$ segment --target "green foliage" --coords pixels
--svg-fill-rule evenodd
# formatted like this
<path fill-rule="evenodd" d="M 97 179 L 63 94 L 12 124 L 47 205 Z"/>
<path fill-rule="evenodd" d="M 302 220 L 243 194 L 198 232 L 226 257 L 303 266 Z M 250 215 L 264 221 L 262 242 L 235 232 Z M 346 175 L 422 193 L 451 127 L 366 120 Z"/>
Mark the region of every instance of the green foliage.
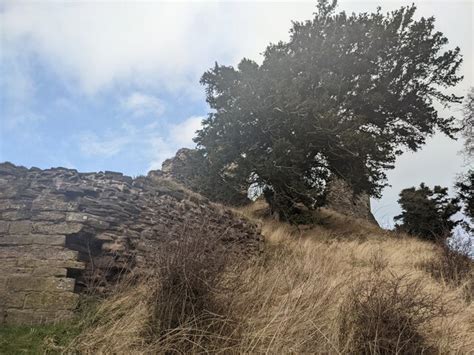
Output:
<path fill-rule="evenodd" d="M 323 203 L 325 186 L 331 174 L 343 179 L 351 185 L 356 193 L 363 191 L 378 197 L 386 181 L 385 169 L 391 168 L 404 147 L 416 152 L 425 141 L 438 128 L 450 137 L 457 131 L 453 118 L 440 118 L 433 105 L 434 100 L 446 105 L 460 102 L 460 97 L 445 94 L 439 89 L 453 86 L 462 79 L 456 73 L 462 60 L 458 48 L 442 51 L 448 41 L 441 33 L 434 30 L 434 17 L 414 20 L 415 6 L 403 7 L 386 15 L 380 12 L 355 14 L 335 13 L 335 2 L 320 0 L 313 20 L 293 23 L 290 41 L 269 45 L 264 52 L 264 59 L 261 65 L 244 58 L 236 68 L 217 64 L 202 76 L 201 82 L 206 88 L 207 100 L 212 110 L 195 140 L 215 169 L 222 172 L 230 166 L 236 167 L 235 178 L 239 183 L 256 186 L 266 191 L 267 198 L 279 212 L 290 215 L 298 202 L 311 209 Z"/>
<path fill-rule="evenodd" d="M 466 221 L 463 222 L 463 226 L 466 231 L 472 233 L 474 236 L 474 170 L 470 169 L 465 175 L 461 176 L 459 180 L 456 184 L 457 192 L 457 196 L 463 206 L 463 213 L 469 218 L 470 222 Z"/>
<path fill-rule="evenodd" d="M 171 162 L 168 166 L 168 173 L 175 179 L 191 190 L 197 192 L 215 202 L 236 206 L 244 205 L 250 201 L 247 197 L 246 187 L 241 185 L 234 178 L 232 169 L 221 169 L 221 171 L 214 169 L 214 165 L 203 155 L 202 151 L 184 148 L 182 148 L 177 153 L 175 158 L 169 160 L 164 163 Z"/>
<path fill-rule="evenodd" d="M 441 239 L 445 239 L 451 236 L 451 231 L 461 222 L 452 220 L 453 215 L 460 211 L 459 200 L 456 198 L 449 198 L 447 188 L 443 188 L 439 186 L 435 186 L 433 190 L 426 186 L 422 183 L 418 189 L 414 187 L 402 190 L 398 201 L 402 209 L 402 213 L 394 218 L 395 221 L 399 221 L 402 223 L 395 225 L 397 229 L 410 234 L 432 241 L 437 241 Z"/>

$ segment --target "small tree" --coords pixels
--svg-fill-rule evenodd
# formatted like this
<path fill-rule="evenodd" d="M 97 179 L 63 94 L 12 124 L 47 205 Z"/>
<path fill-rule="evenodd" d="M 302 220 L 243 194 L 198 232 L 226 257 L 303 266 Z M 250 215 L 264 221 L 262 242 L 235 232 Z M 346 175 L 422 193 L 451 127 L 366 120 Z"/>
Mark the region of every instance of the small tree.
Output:
<path fill-rule="evenodd" d="M 402 190 L 398 201 L 402 209 L 402 213 L 393 219 L 401 222 L 395 226 L 399 230 L 428 240 L 435 241 L 441 239 L 445 239 L 451 236 L 451 230 L 461 222 L 452 220 L 453 215 L 460 211 L 459 200 L 448 196 L 448 189 L 436 185 L 433 190 L 426 186 L 423 182 L 418 189 L 413 187 Z"/>
<path fill-rule="evenodd" d="M 474 237 L 474 170 L 471 169 L 465 174 L 461 176 L 459 180 L 456 184 L 457 192 L 457 196 L 463 206 L 463 212 L 469 220 L 462 223 L 464 229 Z"/>

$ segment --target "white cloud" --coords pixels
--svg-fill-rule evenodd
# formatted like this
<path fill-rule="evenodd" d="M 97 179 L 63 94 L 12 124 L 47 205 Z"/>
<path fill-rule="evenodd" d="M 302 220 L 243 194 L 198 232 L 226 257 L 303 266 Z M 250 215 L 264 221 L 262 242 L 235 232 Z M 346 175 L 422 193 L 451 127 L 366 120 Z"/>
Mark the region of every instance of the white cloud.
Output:
<path fill-rule="evenodd" d="M 115 155 L 121 152 L 131 141 L 131 137 L 124 135 L 113 134 L 109 134 L 103 137 L 100 137 L 93 133 L 86 132 L 79 136 L 79 146 L 80 150 L 85 156 L 89 156 L 110 157 Z"/>
<path fill-rule="evenodd" d="M 196 131 L 202 127 L 202 120 L 206 117 L 202 116 L 192 116 L 186 120 L 181 123 L 172 126 L 170 130 L 170 137 L 172 142 L 176 145 L 180 145 L 183 147 L 188 147 L 194 145 L 192 140 L 195 135 Z"/>
<path fill-rule="evenodd" d="M 192 140 L 195 135 L 196 130 L 201 129 L 201 122 L 204 117 L 198 116 L 192 116 L 187 119 L 177 124 L 168 124 L 162 129 L 155 123 L 143 126 L 137 126 L 130 124 L 124 124 L 120 127 L 103 135 L 98 135 L 91 132 L 84 132 L 76 137 L 76 142 L 82 155 L 86 157 L 105 158 L 113 157 L 119 154 L 126 154 L 131 152 L 135 157 L 146 160 L 148 164 L 148 170 L 160 169 L 163 161 L 173 156 L 177 150 L 183 147 L 194 147 L 195 143 Z"/>
<path fill-rule="evenodd" d="M 131 114 L 135 117 L 139 117 L 149 115 L 160 116 L 165 110 L 165 105 L 161 100 L 156 97 L 139 92 L 134 92 L 121 100 L 121 105 L 123 109 L 127 112 Z"/>
<path fill-rule="evenodd" d="M 159 135 L 149 137 L 148 142 L 148 150 L 150 154 L 150 161 L 148 166 L 148 170 L 154 170 L 161 169 L 161 166 L 164 160 L 170 158 L 174 155 L 177 150 L 174 145 L 164 139 Z"/>
<path fill-rule="evenodd" d="M 261 16 L 269 6 L 261 4 L 207 2 L 203 3 L 165 2 L 28 2 L 6 1 L 0 13 L 3 33 L 2 46 L 8 45 L 13 51 L 32 53 L 45 62 L 72 87 L 78 86 L 89 95 L 122 83 L 163 88 L 167 90 L 202 91 L 198 84 L 199 76 L 217 60 L 227 63 L 234 63 L 244 56 L 256 58 L 268 42 L 287 37 L 291 19 L 308 17 L 314 9 L 314 3 L 310 2 L 293 7 L 291 3 L 281 4 L 272 4 L 272 16 Z"/>

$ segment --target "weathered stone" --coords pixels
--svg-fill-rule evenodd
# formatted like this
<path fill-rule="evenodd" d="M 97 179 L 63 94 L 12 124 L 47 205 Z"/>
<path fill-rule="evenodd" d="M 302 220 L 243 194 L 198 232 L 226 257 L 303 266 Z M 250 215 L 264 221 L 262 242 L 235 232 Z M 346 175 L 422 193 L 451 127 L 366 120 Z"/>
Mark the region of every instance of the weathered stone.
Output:
<path fill-rule="evenodd" d="M 15 222 L 10 222 L 9 231 L 10 234 L 29 234 L 32 230 L 32 223 L 29 221 L 13 221 Z"/>
<path fill-rule="evenodd" d="M 57 267 L 50 265 L 47 266 L 32 268 L 32 275 L 35 276 L 48 277 L 46 276 L 65 277 L 67 276 L 67 269 L 64 267 Z M 84 268 L 82 264 L 80 269 Z"/>
<path fill-rule="evenodd" d="M 4 221 L 0 221 L 0 236 L 6 234 L 8 232 L 9 226 L 9 222 Z"/>
<path fill-rule="evenodd" d="M 66 292 L 58 294 L 59 293 L 41 292 L 33 292 L 27 294 L 24 301 L 24 308 L 28 309 L 30 308 L 34 309 L 51 310 L 67 310 L 74 309 L 78 301 L 79 295 L 72 293 Z"/>
<path fill-rule="evenodd" d="M 29 208 L 29 205 L 26 203 L 24 203 L 16 201 L 15 202 L 10 200 L 2 200 L 0 204 L 0 211 L 19 210 L 23 210 Z"/>
<path fill-rule="evenodd" d="M 17 276 L 12 276 L 7 279 L 7 289 L 14 292 L 19 291 L 47 291 L 51 292 L 58 291 L 60 292 L 65 291 L 73 291 L 74 287 L 75 281 L 74 279 L 67 278 L 45 277 Z"/>
<path fill-rule="evenodd" d="M 109 228 L 110 224 L 107 222 L 93 216 L 89 214 L 83 213 L 69 212 L 71 213 L 67 213 L 66 217 L 66 221 L 71 222 L 79 222 L 98 229 L 105 229 Z"/>
<path fill-rule="evenodd" d="M 51 221 L 56 222 L 65 220 L 66 216 L 66 214 L 65 213 L 50 211 L 42 211 L 41 212 L 37 212 L 37 213 L 32 215 L 31 220 L 46 221 Z"/>
<path fill-rule="evenodd" d="M 14 211 L 8 211 L 1 213 L 1 218 L 4 220 L 8 220 L 12 221 L 19 220 L 30 219 L 32 214 L 29 210 L 16 210 Z"/>
<path fill-rule="evenodd" d="M 356 195 L 350 186 L 342 179 L 333 179 L 328 186 L 327 201 L 326 207 L 342 214 L 351 216 L 356 218 L 365 219 L 377 225 L 377 222 L 371 212 L 369 195 L 364 193 Z"/>
<path fill-rule="evenodd" d="M 35 270 L 45 268 L 56 268 L 79 269 L 84 269 L 86 264 L 71 258 L 77 258 L 77 251 L 68 251 L 73 254 L 71 254 L 69 259 L 45 259 L 47 260 L 21 258 L 15 261 L 17 266 L 22 267 L 30 267 Z"/>
<path fill-rule="evenodd" d="M 117 237 L 114 234 L 105 232 L 103 233 L 99 233 L 101 234 L 96 235 L 96 239 L 103 241 L 112 241 Z"/>
<path fill-rule="evenodd" d="M 66 237 L 63 235 L 36 235 L 32 234 L 28 235 L 11 235 L 11 234 L 4 237 L 0 238 L 0 245 L 29 245 L 33 244 L 54 245 L 64 245 Z"/>
<path fill-rule="evenodd" d="M 23 308 L 25 300 L 26 294 L 27 293 L 21 292 L 17 292 L 13 294 L 13 293 L 9 292 L 5 289 L 1 290 L 0 291 L 0 303 L 3 307 L 14 308 Z"/>
<path fill-rule="evenodd" d="M 62 223 L 35 223 L 33 227 L 33 231 L 37 233 L 52 234 L 70 234 L 77 233 L 81 231 L 83 227 L 83 225 L 79 223 L 70 223 L 64 222 Z M 11 230 L 10 226 L 10 233 L 12 233 Z"/>
<path fill-rule="evenodd" d="M 36 245 L 29 245 L 25 246 L 21 245 L 22 246 L 6 246 L 0 247 L 0 259 L 5 259 L 12 258 L 21 259 L 28 260 L 26 259 L 43 260 L 65 260 L 63 261 L 72 260 L 77 260 L 78 255 L 77 251 L 69 250 L 62 247 L 51 246 L 43 247 Z"/>
<path fill-rule="evenodd" d="M 32 203 L 32 210 L 35 211 L 73 211 L 77 210 L 78 206 L 77 202 L 68 202 L 57 200 L 53 200 L 44 198 L 42 199 L 35 199 Z"/>

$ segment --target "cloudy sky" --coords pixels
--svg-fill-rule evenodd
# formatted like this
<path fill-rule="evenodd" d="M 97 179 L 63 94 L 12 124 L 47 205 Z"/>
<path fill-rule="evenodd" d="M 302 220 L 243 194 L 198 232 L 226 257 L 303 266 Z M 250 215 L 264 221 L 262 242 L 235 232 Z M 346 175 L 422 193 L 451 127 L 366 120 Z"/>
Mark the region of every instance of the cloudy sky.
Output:
<path fill-rule="evenodd" d="M 207 110 L 203 89 L 198 82 L 201 74 L 216 62 L 235 66 L 243 56 L 261 61 L 261 53 L 268 43 L 287 39 L 292 20 L 302 20 L 310 18 L 315 8 L 315 2 L 224 1 L 190 2 L 86 1 L 0 1 L 0 161 L 10 161 L 16 164 L 44 168 L 59 166 L 75 168 L 81 171 L 114 170 L 135 176 L 160 167 L 163 160 L 173 155 L 179 147 L 193 146 L 192 138 Z M 423 150 L 415 154 L 407 153 L 398 160 L 396 169 L 389 173 L 390 188 L 385 189 L 383 199 L 373 202 L 374 213 L 382 226 L 390 226 L 394 215 L 398 213 L 397 194 L 402 188 L 424 183 L 451 186 L 455 175 L 467 167 L 459 153 L 463 143 L 437 135 L 431 138 Z M 437 26 L 450 40 L 450 47 L 459 46 L 464 56 L 462 71 L 466 79 L 452 92 L 463 95 L 473 83 L 473 4 L 470 0 L 460 1 L 446 0 L 442 1 L 416 1 L 419 16 L 436 16 Z M 372 11 L 380 5 L 385 12 L 414 1 L 361 1 L 339 0 L 339 9 L 349 12 Z M 442 113 L 460 115 L 459 106 Z"/>

